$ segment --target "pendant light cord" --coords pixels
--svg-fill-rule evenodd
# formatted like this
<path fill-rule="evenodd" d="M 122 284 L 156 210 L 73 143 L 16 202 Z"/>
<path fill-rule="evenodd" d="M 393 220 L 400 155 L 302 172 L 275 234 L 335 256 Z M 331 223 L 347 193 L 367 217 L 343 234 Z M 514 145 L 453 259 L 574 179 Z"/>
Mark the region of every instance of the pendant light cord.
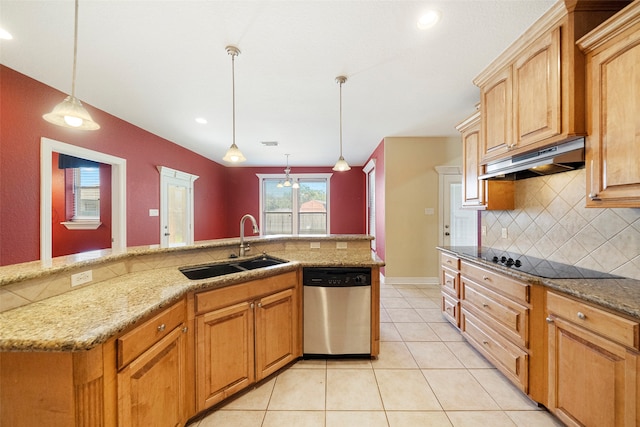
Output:
<path fill-rule="evenodd" d="M 236 126 L 235 125 L 235 109 L 236 111 L 235 104 L 235 58 L 236 54 L 235 53 L 231 53 L 232 59 L 232 143 L 235 144 L 236 137 L 235 130 Z"/>
<path fill-rule="evenodd" d="M 339 97 L 340 97 L 339 101 L 340 121 L 340 156 L 342 159 L 343 153 L 342 148 L 343 144 L 342 139 L 342 93 L 342 87 L 343 81 L 339 81 Z"/>
<path fill-rule="evenodd" d="M 71 94 L 72 98 L 75 98 L 75 87 L 76 75 L 77 53 L 78 31 L 78 15 L 79 1 L 75 0 L 75 10 L 74 33 L 74 46 L 73 59 L 72 82 L 72 89 Z"/>

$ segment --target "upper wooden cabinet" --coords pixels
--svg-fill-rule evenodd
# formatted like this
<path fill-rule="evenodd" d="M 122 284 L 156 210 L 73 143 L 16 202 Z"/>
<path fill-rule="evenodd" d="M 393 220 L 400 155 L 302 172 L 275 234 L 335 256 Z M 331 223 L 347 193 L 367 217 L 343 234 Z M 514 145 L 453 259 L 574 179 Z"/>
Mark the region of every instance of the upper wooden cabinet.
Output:
<path fill-rule="evenodd" d="M 575 44 L 576 40 L 611 16 L 628 2 L 624 1 L 604 1 L 564 0 L 557 3 L 508 48 L 473 81 L 481 90 L 482 129 L 480 163 L 483 164 L 544 147 L 565 140 L 586 135 L 584 96 L 584 56 Z"/>
<path fill-rule="evenodd" d="M 577 44 L 586 52 L 587 64 L 587 116 L 589 135 L 586 140 L 587 200 L 587 207 L 640 207 L 640 136 L 640 68 L 640 2 L 636 1 L 581 39 Z"/>
<path fill-rule="evenodd" d="M 490 181 L 478 180 L 481 171 L 480 158 L 481 139 L 480 110 L 455 127 L 462 135 L 463 168 L 462 191 L 462 207 L 467 209 L 490 210 L 514 210 L 514 181 Z"/>

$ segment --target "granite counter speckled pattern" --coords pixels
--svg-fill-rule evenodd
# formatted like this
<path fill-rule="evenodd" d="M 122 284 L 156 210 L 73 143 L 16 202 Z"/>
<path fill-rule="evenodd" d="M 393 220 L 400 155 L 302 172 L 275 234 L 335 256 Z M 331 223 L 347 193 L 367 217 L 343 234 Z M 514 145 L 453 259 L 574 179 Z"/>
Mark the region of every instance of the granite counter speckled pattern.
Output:
<path fill-rule="evenodd" d="M 289 261 L 275 266 L 200 280 L 189 280 L 175 267 L 169 267 L 130 273 L 67 293 L 4 312 L 0 314 L 0 351 L 77 351 L 88 350 L 105 342 L 163 307 L 167 307 L 190 292 L 222 287 L 296 270 L 301 266 L 363 266 L 384 265 L 381 261 L 372 258 L 370 253 L 362 251 L 324 251 L 292 251 L 270 252 L 269 255 Z"/>
<path fill-rule="evenodd" d="M 546 287 L 602 307 L 640 320 L 640 280 L 624 278 L 616 279 L 612 278 L 606 279 L 550 279 L 538 277 L 491 262 L 478 257 L 469 256 L 455 247 L 438 247 L 442 251 L 450 253 L 462 259 L 470 261 L 501 273 L 532 284 L 540 284 Z"/>

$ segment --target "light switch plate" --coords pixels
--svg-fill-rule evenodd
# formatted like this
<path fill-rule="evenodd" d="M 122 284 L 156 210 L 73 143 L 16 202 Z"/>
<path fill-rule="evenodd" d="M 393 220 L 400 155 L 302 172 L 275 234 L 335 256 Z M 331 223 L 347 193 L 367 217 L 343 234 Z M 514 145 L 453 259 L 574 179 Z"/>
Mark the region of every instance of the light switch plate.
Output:
<path fill-rule="evenodd" d="M 504 228 L 504 226 L 501 230 L 501 237 L 506 239 L 507 237 L 508 239 L 508 233 L 507 228 Z"/>
<path fill-rule="evenodd" d="M 155 217 L 159 216 L 159 210 L 157 209 L 149 209 L 149 216 L 151 217 Z"/>

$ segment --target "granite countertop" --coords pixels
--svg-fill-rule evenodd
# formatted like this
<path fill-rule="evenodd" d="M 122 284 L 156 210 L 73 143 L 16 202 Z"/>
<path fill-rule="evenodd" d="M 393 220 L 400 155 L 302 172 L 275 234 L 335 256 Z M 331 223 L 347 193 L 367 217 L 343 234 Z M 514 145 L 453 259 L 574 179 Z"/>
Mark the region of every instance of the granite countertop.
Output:
<path fill-rule="evenodd" d="M 576 279 L 572 278 L 554 279 L 538 277 L 476 256 L 470 255 L 469 247 L 445 247 L 438 247 L 438 249 L 455 255 L 460 258 L 479 264 L 501 273 L 532 284 L 540 284 L 546 287 L 602 307 L 631 317 L 640 320 L 640 280 L 625 278 L 616 278 L 596 279 L 584 278 Z"/>
<path fill-rule="evenodd" d="M 270 256 L 289 261 L 274 266 L 199 280 L 188 280 L 175 266 L 127 274 L 5 312 L 0 313 L 0 351 L 76 351 L 89 350 L 143 320 L 159 309 L 171 305 L 190 292 L 213 289 L 293 271 L 302 266 L 367 266 L 384 265 L 381 261 L 361 252 L 344 251 L 313 253 L 287 252 L 269 252 Z"/>

